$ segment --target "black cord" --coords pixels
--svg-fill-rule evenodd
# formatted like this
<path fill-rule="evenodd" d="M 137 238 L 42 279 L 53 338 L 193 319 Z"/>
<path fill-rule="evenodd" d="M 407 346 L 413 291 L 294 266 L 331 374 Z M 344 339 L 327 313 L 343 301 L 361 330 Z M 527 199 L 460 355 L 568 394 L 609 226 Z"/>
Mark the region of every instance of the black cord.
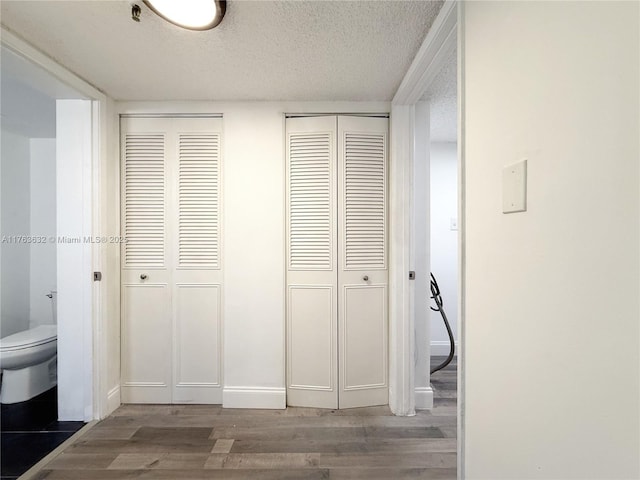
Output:
<path fill-rule="evenodd" d="M 432 374 L 444 368 L 451 363 L 455 354 L 455 342 L 451 328 L 443 307 L 443 303 L 438 284 L 433 273 L 431 273 L 430 288 L 432 294 L 431 298 L 435 301 L 437 308 L 429 307 L 434 311 L 439 311 L 442 317 L 449 337 L 450 345 L 450 352 L 446 360 L 439 365 L 432 368 L 430 372 Z"/>

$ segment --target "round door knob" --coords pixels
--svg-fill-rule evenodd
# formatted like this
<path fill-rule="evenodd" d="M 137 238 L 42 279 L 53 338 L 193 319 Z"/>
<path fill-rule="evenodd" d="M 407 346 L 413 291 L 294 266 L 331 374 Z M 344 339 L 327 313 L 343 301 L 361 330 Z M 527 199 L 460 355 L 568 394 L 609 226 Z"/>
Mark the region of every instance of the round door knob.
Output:
<path fill-rule="evenodd" d="M 367 282 L 369 279 L 368 275 L 365 275 L 362 277 L 363 281 Z"/>
<path fill-rule="evenodd" d="M 141 280 L 146 280 L 148 278 L 147 274 L 141 274 L 140 277 Z"/>

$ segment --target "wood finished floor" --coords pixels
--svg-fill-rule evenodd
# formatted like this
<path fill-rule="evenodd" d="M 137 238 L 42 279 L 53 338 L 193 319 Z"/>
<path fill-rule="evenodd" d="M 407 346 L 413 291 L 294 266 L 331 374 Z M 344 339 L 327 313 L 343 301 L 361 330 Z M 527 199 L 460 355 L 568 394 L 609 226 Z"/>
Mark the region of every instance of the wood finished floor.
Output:
<path fill-rule="evenodd" d="M 433 411 L 421 411 L 414 417 L 395 417 L 386 406 L 333 411 L 305 408 L 289 408 L 285 410 L 247 410 L 223 409 L 217 406 L 183 405 L 124 405 L 65 450 L 36 475 L 37 480 L 159 479 L 174 480 L 200 480 L 209 479 L 232 480 L 268 480 L 365 479 L 369 480 L 456 479 L 456 367 L 455 362 L 432 377 L 435 394 L 435 405 Z"/>

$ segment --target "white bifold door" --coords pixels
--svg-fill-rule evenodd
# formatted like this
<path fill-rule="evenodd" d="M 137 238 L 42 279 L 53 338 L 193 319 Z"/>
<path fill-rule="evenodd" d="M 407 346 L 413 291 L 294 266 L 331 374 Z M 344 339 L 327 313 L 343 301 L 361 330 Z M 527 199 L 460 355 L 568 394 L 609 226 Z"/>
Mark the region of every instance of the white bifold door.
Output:
<path fill-rule="evenodd" d="M 287 195 L 287 405 L 326 408 L 344 408 L 388 404 L 388 354 L 387 183 L 388 120 L 384 118 L 345 116 L 319 116 L 302 118 L 287 118 L 286 125 Z"/>
<path fill-rule="evenodd" d="M 222 324 L 221 211 L 221 118 L 121 118 L 121 212 L 122 232 L 126 240 L 121 249 L 122 317 L 121 344 L 121 393 L 123 403 L 222 403 L 221 329 Z"/>

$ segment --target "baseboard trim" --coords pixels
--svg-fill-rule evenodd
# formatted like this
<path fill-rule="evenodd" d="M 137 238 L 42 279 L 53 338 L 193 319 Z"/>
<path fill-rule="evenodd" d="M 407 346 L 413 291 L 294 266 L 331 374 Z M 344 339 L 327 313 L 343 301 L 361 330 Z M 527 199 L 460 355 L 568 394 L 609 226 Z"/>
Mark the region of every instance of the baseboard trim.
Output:
<path fill-rule="evenodd" d="M 117 385 L 109 391 L 107 395 L 107 410 L 104 415 L 105 417 L 109 415 L 118 408 L 121 404 L 121 396 L 120 385 Z"/>
<path fill-rule="evenodd" d="M 286 388 L 254 387 L 225 387 L 223 390 L 223 408 L 242 408 L 265 409 L 286 409 Z"/>
<path fill-rule="evenodd" d="M 450 341 L 432 341 L 430 345 L 430 356 L 448 356 L 450 351 Z M 459 348 L 457 341 L 455 344 L 455 357 L 457 355 Z"/>
<path fill-rule="evenodd" d="M 417 387 L 415 390 L 415 408 L 420 410 L 429 409 L 433 409 L 434 397 L 434 393 L 431 387 Z"/>

